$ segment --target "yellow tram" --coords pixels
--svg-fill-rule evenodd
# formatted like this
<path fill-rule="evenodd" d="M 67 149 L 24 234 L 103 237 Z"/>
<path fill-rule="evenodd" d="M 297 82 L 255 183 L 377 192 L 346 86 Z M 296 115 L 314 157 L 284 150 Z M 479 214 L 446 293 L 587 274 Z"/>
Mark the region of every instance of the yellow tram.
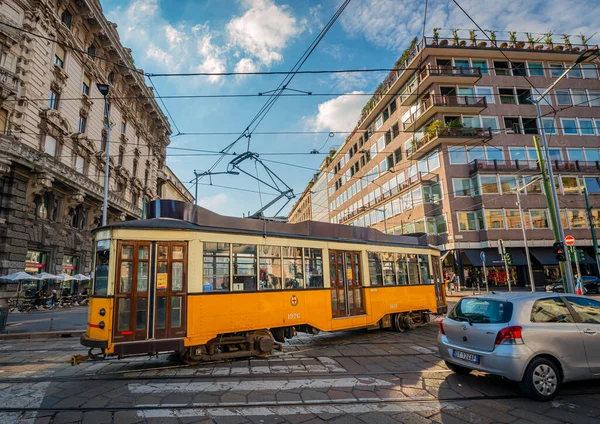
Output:
<path fill-rule="evenodd" d="M 358 328 L 390 328 L 401 331 L 427 321 L 430 313 L 445 313 L 447 306 L 442 283 L 439 251 L 428 246 L 424 237 L 392 236 L 372 229 L 308 221 L 294 224 L 244 218 L 225 217 L 194 205 L 168 200 L 158 200 L 148 205 L 148 219 L 120 223 L 97 229 L 94 233 L 94 275 L 86 334 L 80 339 L 83 345 L 90 348 L 90 356 L 122 356 L 173 351 L 189 362 L 248 356 L 264 356 L 299 331 L 311 333 Z M 93 349 L 100 349 L 101 354 L 94 354 Z"/>

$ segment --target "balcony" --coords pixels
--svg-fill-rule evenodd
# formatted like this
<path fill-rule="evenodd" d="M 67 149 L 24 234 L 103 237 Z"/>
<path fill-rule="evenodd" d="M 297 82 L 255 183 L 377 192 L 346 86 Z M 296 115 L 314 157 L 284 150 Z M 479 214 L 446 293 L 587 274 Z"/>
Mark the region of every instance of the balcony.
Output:
<path fill-rule="evenodd" d="M 434 132 L 426 132 L 422 138 L 418 140 L 414 138 L 409 150 L 406 151 L 407 160 L 415 160 L 419 159 L 443 143 L 454 145 L 463 145 L 468 141 L 479 141 L 484 142 L 492 139 L 492 133 L 490 128 L 485 129 L 481 128 L 469 128 L 465 127 L 461 128 L 453 127 L 436 127 Z"/>
<path fill-rule="evenodd" d="M 18 88 L 18 78 L 15 74 L 8 70 L 0 66 L 0 98 L 5 99 L 12 95 L 16 95 Z"/>
<path fill-rule="evenodd" d="M 525 170 L 539 171 L 539 166 L 537 161 L 523 160 L 509 160 L 501 161 L 495 160 L 491 161 L 483 160 L 475 160 L 470 166 L 470 173 L 473 174 L 479 172 L 493 172 L 491 173 L 506 171 L 511 172 Z M 600 161 L 564 161 L 556 160 L 552 162 L 552 169 L 556 172 L 573 172 L 592 173 L 596 174 L 600 172 Z"/>
<path fill-rule="evenodd" d="M 426 87 L 433 83 L 463 84 L 474 85 L 481 77 L 481 68 L 454 66 L 441 66 L 429 64 L 426 68 L 421 71 L 418 76 L 400 95 L 400 102 L 402 106 L 407 106 L 415 102 L 419 94 L 419 87 Z M 423 90 L 420 91 L 422 95 Z"/>
<path fill-rule="evenodd" d="M 408 132 L 413 131 L 422 126 L 437 113 L 476 115 L 487 107 L 486 97 L 476 96 L 451 96 L 433 95 L 424 99 L 418 109 L 403 122 L 403 130 Z"/>

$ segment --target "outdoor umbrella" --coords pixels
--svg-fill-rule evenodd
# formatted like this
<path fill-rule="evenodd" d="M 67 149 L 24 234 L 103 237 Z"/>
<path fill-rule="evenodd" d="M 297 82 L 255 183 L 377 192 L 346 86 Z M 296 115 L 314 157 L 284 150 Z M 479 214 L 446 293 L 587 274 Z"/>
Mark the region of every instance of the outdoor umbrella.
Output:
<path fill-rule="evenodd" d="M 90 277 L 87 276 L 82 274 L 77 274 L 72 277 L 75 279 L 81 281 L 86 281 L 90 280 Z"/>
<path fill-rule="evenodd" d="M 38 279 L 43 280 L 60 280 L 60 277 L 56 275 L 50 274 L 46 272 L 43 272 L 37 275 Z"/>
<path fill-rule="evenodd" d="M 19 285 L 17 289 L 17 296 L 16 303 L 18 304 L 20 292 L 22 291 L 21 281 L 26 280 L 39 280 L 38 276 L 31 275 L 23 271 L 22 271 L 0 277 L 0 280 L 3 280 L 17 282 Z M 18 312 L 17 308 L 14 310 Z"/>
<path fill-rule="evenodd" d="M 68 275 L 68 274 L 63 273 L 56 276 L 58 280 L 65 281 L 78 280 L 78 278 L 75 278 L 75 276 Z"/>

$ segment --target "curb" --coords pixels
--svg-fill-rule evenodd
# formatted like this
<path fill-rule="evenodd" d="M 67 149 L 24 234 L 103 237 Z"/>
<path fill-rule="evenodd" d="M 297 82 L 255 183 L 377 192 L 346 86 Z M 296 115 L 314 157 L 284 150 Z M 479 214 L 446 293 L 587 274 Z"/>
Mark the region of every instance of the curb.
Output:
<path fill-rule="evenodd" d="M 0 333 L 0 340 L 28 339 L 43 339 L 66 338 L 76 338 L 84 334 L 85 334 L 85 330 L 66 330 L 64 331 L 51 331 L 43 332 L 21 333 Z"/>

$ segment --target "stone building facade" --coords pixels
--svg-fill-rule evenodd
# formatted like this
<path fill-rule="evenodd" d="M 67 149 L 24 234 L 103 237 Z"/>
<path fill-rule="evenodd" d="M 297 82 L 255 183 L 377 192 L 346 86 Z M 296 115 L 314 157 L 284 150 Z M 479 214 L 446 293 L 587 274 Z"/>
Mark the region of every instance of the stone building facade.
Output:
<path fill-rule="evenodd" d="M 158 198 L 162 186 L 167 183 L 166 150 L 171 132 L 169 123 L 145 82 L 143 73 L 135 68 L 130 50 L 121 45 L 115 24 L 105 20 L 99 0 L 3 0 L 0 4 L 0 20 L 22 30 L 0 24 L 0 276 L 17 271 L 60 273 L 88 273 L 91 265 L 91 230 L 101 223 L 107 136 L 104 99 L 96 87 L 96 83 L 109 84 L 109 112 L 111 124 L 108 222 L 141 218 L 144 201 Z M 3 283 L 0 292 L 11 288 Z"/>
<path fill-rule="evenodd" d="M 185 186 L 177 177 L 168 165 L 165 169 L 167 180 L 158 194 L 160 198 L 165 199 L 169 199 L 181 201 L 190 203 L 194 203 L 194 197 Z"/>

